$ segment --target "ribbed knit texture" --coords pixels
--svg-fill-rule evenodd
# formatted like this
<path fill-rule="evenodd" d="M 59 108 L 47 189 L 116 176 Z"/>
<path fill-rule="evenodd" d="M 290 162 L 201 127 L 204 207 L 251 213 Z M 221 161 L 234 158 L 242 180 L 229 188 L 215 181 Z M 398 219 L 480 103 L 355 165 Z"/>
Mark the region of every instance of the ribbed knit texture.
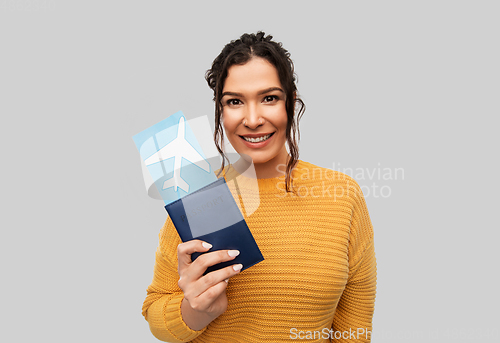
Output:
<path fill-rule="evenodd" d="M 293 172 L 295 195 L 284 193 L 284 177 L 257 180 L 241 176 L 231 169 L 225 174 L 228 185 L 263 255 L 265 260 L 231 278 L 227 288 L 228 310 L 201 331 L 193 331 L 183 322 L 180 309 L 183 294 L 177 284 L 177 245 L 182 242 L 169 218 L 159 234 L 160 242 L 157 251 L 153 282 L 148 289 L 142 312 L 156 338 L 169 342 L 288 342 L 300 340 L 298 336 L 311 342 L 347 342 L 369 342 L 374 308 L 376 284 L 376 267 L 372 227 L 363 195 L 356 182 L 344 174 L 299 161 Z"/>

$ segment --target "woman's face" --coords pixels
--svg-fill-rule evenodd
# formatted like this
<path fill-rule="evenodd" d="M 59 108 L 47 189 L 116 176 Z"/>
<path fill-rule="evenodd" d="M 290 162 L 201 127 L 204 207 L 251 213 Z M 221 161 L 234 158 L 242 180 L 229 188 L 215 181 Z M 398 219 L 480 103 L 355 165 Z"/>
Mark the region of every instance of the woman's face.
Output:
<path fill-rule="evenodd" d="M 267 169 L 266 176 L 273 171 L 282 170 L 278 165 L 286 163 L 287 153 L 285 144 L 286 140 L 287 117 L 284 92 L 276 68 L 269 62 L 263 58 L 255 57 L 242 65 L 234 65 L 229 68 L 222 95 L 222 117 L 225 133 L 234 149 L 240 154 L 250 156 L 257 170 Z"/>

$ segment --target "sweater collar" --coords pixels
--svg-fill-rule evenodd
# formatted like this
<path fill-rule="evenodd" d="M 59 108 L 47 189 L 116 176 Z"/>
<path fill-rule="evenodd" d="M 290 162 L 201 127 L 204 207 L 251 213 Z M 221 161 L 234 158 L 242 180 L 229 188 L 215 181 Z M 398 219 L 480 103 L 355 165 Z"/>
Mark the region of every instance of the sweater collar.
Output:
<path fill-rule="evenodd" d="M 246 170 L 242 170 L 241 168 L 236 168 L 231 164 L 224 169 L 223 174 L 227 182 L 233 181 L 238 188 L 247 191 L 256 191 L 270 193 L 284 192 L 285 188 L 285 173 L 281 176 L 270 178 L 257 178 L 254 171 L 250 168 Z M 303 161 L 299 160 L 292 172 L 292 177 L 299 181 L 300 172 L 305 166 Z"/>

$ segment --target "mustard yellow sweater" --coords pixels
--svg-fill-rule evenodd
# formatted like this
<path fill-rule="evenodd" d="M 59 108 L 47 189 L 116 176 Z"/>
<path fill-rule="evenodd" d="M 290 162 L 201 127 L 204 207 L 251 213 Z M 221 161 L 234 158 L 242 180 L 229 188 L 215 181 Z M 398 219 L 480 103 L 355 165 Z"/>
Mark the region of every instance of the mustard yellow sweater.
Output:
<path fill-rule="evenodd" d="M 183 294 L 178 285 L 176 248 L 182 242 L 169 218 L 160 233 L 152 284 L 148 288 L 142 311 L 154 336 L 166 342 L 273 342 L 288 342 L 305 340 L 309 342 L 370 342 L 376 287 L 376 267 L 372 226 L 362 192 L 356 182 L 347 175 L 300 161 L 293 171 L 295 195 L 284 193 L 284 177 L 257 180 L 240 176 L 231 168 L 224 176 L 265 259 L 231 278 L 227 286 L 228 310 L 200 331 L 193 331 L 183 322 L 180 309 Z"/>

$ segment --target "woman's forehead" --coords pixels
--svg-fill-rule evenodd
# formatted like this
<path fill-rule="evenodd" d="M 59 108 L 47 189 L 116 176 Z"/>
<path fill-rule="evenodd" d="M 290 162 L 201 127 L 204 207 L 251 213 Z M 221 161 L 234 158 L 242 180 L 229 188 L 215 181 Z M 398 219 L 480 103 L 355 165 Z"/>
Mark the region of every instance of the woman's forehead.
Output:
<path fill-rule="evenodd" d="M 228 75 L 225 81 L 223 92 L 246 93 L 251 93 L 258 92 L 264 89 L 275 87 L 281 87 L 281 84 L 277 70 L 270 62 L 265 59 L 258 57 L 254 57 L 246 63 L 241 65 L 233 65 L 228 70 Z"/>

